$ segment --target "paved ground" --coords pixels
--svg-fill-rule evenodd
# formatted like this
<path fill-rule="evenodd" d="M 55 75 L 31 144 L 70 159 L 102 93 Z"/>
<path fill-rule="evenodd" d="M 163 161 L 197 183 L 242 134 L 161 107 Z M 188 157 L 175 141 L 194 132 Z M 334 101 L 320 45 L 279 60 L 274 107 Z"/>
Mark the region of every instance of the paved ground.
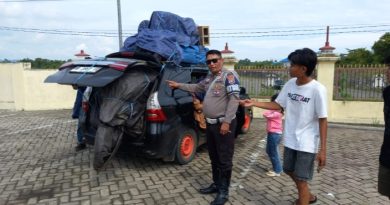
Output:
<path fill-rule="evenodd" d="M 73 148 L 75 144 L 76 121 L 70 119 L 70 110 L 58 110 L 56 111 L 21 112 L 0 111 L 0 204 L 149 204 L 208 204 L 213 199 L 212 195 L 201 195 L 196 190 L 201 186 L 210 183 L 210 169 L 207 150 L 201 149 L 192 163 L 182 166 L 157 160 L 149 160 L 122 153 L 113 160 L 106 170 L 97 172 L 92 167 L 92 148 L 76 153 Z M 383 129 L 379 128 L 333 126 L 329 127 L 328 155 L 328 166 L 320 173 L 315 175 L 314 180 L 311 184 L 312 190 L 319 198 L 318 204 L 389 205 L 390 201 L 377 193 L 377 173 L 379 148 L 382 141 Z M 296 193 L 294 185 L 286 175 L 275 178 L 266 177 L 265 172 L 271 166 L 264 149 L 264 121 L 256 119 L 252 125 L 251 132 L 237 140 L 230 200 L 228 204 L 240 204 L 289 205 L 296 199 Z"/>

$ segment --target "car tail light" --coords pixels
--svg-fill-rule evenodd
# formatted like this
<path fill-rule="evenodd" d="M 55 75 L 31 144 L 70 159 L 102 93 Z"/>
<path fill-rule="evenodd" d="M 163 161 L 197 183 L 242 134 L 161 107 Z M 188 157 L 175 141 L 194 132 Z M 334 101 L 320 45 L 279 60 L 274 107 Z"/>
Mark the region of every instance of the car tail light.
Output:
<path fill-rule="evenodd" d="M 147 107 L 146 114 L 147 114 L 146 118 L 148 121 L 155 122 L 162 122 L 166 120 L 166 117 L 158 101 L 158 93 L 156 92 L 154 92 L 149 98 L 147 102 Z"/>
<path fill-rule="evenodd" d="M 89 103 L 87 102 L 82 102 L 82 108 L 85 113 L 87 113 L 89 110 Z"/>
<path fill-rule="evenodd" d="M 85 113 L 87 113 L 89 110 L 89 99 L 91 95 L 92 91 L 92 87 L 88 86 L 87 86 L 83 94 L 82 103 L 82 108 Z"/>
<path fill-rule="evenodd" d="M 116 64 L 109 64 L 108 66 L 113 69 L 120 71 L 124 71 L 128 65 L 126 64 L 118 63 L 114 63 Z"/>
<path fill-rule="evenodd" d="M 134 52 L 121 52 L 120 55 L 122 57 L 129 57 L 127 58 L 132 57 L 134 56 Z"/>

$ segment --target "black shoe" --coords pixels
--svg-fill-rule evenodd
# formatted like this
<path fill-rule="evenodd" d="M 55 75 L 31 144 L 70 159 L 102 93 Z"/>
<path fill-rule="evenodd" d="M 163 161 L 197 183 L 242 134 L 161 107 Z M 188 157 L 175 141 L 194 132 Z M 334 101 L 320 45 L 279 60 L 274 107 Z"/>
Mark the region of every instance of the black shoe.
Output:
<path fill-rule="evenodd" d="M 80 150 L 86 149 L 86 144 L 84 143 L 78 143 L 76 147 L 75 148 L 76 152 L 78 151 L 82 151 Z"/>
<path fill-rule="evenodd" d="M 217 187 L 213 182 L 209 187 L 205 188 L 202 188 L 198 191 L 202 194 L 209 194 L 216 193 L 218 191 Z"/>
<path fill-rule="evenodd" d="M 228 197 L 229 197 L 228 191 L 224 190 L 220 190 L 214 200 L 214 201 L 211 202 L 210 205 L 223 205 L 228 201 Z"/>
<path fill-rule="evenodd" d="M 228 201 L 229 195 L 229 190 L 231 174 L 231 170 L 227 170 L 223 172 L 222 173 L 219 182 L 220 182 L 218 192 L 214 200 L 214 201 L 211 202 L 210 205 L 223 205 Z"/>

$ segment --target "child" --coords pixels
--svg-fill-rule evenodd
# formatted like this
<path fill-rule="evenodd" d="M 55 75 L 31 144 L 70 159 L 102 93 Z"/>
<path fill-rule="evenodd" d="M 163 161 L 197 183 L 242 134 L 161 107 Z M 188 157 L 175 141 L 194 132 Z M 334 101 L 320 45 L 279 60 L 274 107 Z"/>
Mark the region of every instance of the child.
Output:
<path fill-rule="evenodd" d="M 193 99 L 194 113 L 194 117 L 197 122 L 198 122 L 198 126 L 203 130 L 207 129 L 206 128 L 206 122 L 205 117 L 202 110 L 203 108 L 202 100 L 200 96 L 195 94 L 192 94 Z"/>
<path fill-rule="evenodd" d="M 263 115 L 267 120 L 267 140 L 266 151 L 269 157 L 272 164 L 273 169 L 271 170 L 266 173 L 267 175 L 272 177 L 276 176 L 280 176 L 281 172 L 282 172 L 282 168 L 280 160 L 278 146 L 281 140 L 282 136 L 282 132 L 283 126 L 282 124 L 283 110 L 266 110 L 263 114 Z M 279 94 L 276 94 L 271 97 L 271 102 L 274 102 L 278 95 Z"/>
<path fill-rule="evenodd" d="M 247 107 L 253 105 L 260 108 L 278 110 L 283 108 L 285 112 L 284 145 L 283 166 L 283 171 L 290 176 L 295 183 L 298 190 L 298 198 L 294 204 L 303 205 L 312 204 L 317 201 L 317 197 L 310 192 L 309 186 L 308 182 L 312 179 L 314 171 L 314 162 L 316 158 L 318 162 L 318 172 L 325 166 L 326 160 L 327 115 L 327 109 L 326 88 L 316 80 L 311 77 L 317 63 L 317 57 L 315 52 L 307 48 L 303 48 L 295 51 L 289 54 L 288 59 L 290 63 L 289 70 L 291 78 L 283 87 L 278 96 L 275 102 L 257 102 L 250 100 L 244 100 L 239 102 Z"/>

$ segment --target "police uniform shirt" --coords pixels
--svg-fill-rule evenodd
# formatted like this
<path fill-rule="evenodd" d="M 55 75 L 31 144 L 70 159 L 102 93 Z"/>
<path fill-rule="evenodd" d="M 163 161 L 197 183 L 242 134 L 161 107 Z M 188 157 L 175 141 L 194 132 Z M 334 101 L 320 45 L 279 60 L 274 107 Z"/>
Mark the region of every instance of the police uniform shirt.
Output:
<path fill-rule="evenodd" d="M 383 93 L 384 105 L 384 113 L 385 127 L 383 144 L 382 145 L 380 155 L 380 164 L 388 168 L 390 168 L 390 86 L 388 86 L 384 89 Z"/>
<path fill-rule="evenodd" d="M 179 88 L 191 92 L 201 92 L 206 93 L 203 103 L 203 112 L 206 118 L 217 118 L 224 117 L 223 122 L 230 123 L 236 117 L 236 113 L 239 102 L 239 95 L 240 89 L 238 75 L 233 71 L 228 71 L 223 69 L 216 75 L 210 74 L 204 79 L 197 84 L 185 84 L 179 83 Z"/>

